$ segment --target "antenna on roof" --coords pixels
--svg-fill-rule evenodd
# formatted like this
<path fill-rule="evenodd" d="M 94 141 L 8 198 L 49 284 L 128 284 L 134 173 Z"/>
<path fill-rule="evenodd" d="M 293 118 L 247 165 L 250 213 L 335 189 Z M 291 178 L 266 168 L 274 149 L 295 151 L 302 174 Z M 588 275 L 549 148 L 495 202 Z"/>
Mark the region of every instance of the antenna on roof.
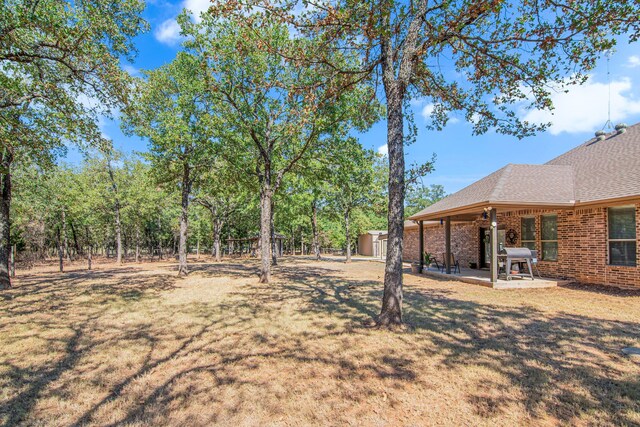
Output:
<path fill-rule="evenodd" d="M 602 129 L 602 130 L 607 129 L 613 130 L 614 128 L 611 119 L 611 87 L 610 64 L 610 59 L 614 52 L 613 47 L 612 49 L 608 49 L 605 53 L 607 65 L 607 73 L 608 95 L 608 117 Z"/>

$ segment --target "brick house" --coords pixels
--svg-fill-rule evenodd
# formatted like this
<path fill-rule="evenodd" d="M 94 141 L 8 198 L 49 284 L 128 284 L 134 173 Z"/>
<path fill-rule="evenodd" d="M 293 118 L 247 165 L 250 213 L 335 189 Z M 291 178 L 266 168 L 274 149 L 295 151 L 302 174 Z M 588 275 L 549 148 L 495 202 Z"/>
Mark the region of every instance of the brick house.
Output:
<path fill-rule="evenodd" d="M 640 269 L 638 264 L 640 225 L 640 123 L 630 127 L 618 125 L 615 132 L 608 134 L 600 132 L 592 139 L 542 165 L 510 164 L 410 217 L 404 232 L 404 257 L 406 261 L 418 261 L 420 252 L 430 252 L 442 259 L 449 243 L 450 252 L 456 256 L 463 268 L 473 263 L 479 268 L 490 268 L 492 281 L 497 280 L 497 263 L 492 263 L 492 256 L 503 247 L 526 247 L 539 251 L 538 269 L 543 276 L 574 280 L 582 283 L 640 287 Z M 421 251 L 420 246 L 420 228 L 423 236 Z"/>

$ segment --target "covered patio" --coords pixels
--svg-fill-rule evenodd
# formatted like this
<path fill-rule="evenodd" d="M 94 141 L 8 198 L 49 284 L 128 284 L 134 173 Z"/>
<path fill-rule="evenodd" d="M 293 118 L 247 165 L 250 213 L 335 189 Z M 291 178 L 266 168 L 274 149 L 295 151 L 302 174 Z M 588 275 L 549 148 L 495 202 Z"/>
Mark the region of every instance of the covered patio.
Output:
<path fill-rule="evenodd" d="M 433 268 L 425 269 L 422 270 L 422 274 L 437 279 L 452 280 L 489 287 L 497 289 L 522 289 L 545 288 L 556 287 L 562 285 L 568 284 L 572 281 L 558 279 L 544 278 L 534 276 L 534 280 L 530 280 L 525 278 L 509 280 L 499 279 L 494 282 L 491 281 L 491 272 L 488 270 L 461 268 L 459 273 L 451 273 L 441 272 L 437 269 Z"/>
<path fill-rule="evenodd" d="M 558 165 L 520 165 L 510 164 L 496 172 L 422 210 L 408 218 L 418 224 L 420 271 L 437 278 L 452 278 L 465 282 L 489 286 L 494 288 L 549 287 L 556 286 L 567 281 L 544 278 L 505 280 L 500 279 L 498 258 L 501 249 L 498 236 L 500 225 L 498 221 L 498 212 L 505 213 L 517 211 L 543 209 L 547 210 L 570 209 L 575 205 L 573 183 L 573 175 L 571 167 Z M 472 223 L 479 220 L 488 220 L 488 226 L 486 230 L 487 244 L 482 246 L 487 262 L 488 270 L 461 268 L 459 274 L 454 274 L 455 267 L 452 263 L 451 223 Z M 444 227 L 445 250 L 443 258 L 444 268 L 442 272 L 436 269 L 425 269 L 423 253 L 425 253 L 424 236 L 424 224 L 438 220 Z"/>

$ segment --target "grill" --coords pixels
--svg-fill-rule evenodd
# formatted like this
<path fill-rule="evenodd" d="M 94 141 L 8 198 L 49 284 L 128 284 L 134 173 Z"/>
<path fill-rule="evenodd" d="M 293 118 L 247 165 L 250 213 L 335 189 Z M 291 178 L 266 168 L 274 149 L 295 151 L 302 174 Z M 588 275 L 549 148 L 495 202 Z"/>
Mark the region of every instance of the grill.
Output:
<path fill-rule="evenodd" d="M 528 277 L 534 280 L 532 265 L 532 261 L 536 262 L 537 255 L 536 251 L 531 251 L 529 248 L 522 247 L 518 248 L 503 248 L 500 252 L 499 256 L 502 260 L 504 265 L 506 280 L 510 280 L 514 277 Z M 512 274 L 512 264 L 518 264 L 518 273 Z M 528 268 L 527 273 L 522 273 L 522 266 L 526 263 Z"/>

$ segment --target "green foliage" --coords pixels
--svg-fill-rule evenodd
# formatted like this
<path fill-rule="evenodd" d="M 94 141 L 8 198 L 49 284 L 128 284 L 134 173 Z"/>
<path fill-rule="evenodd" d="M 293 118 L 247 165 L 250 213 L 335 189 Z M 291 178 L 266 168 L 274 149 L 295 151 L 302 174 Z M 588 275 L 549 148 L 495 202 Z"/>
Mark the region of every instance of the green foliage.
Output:
<path fill-rule="evenodd" d="M 427 268 L 434 262 L 435 262 L 437 258 L 436 257 L 434 254 L 428 252 L 424 252 L 423 255 L 424 263 Z"/>
<path fill-rule="evenodd" d="M 150 149 L 144 156 L 150 161 L 158 183 L 176 184 L 181 183 L 186 168 L 190 173 L 189 186 L 198 178 L 198 174 L 210 166 L 215 145 L 212 139 L 212 108 L 203 95 L 206 89 L 197 58 L 180 51 L 174 61 L 155 70 L 144 72 L 146 80 L 136 80 L 136 93 L 129 106 L 123 119 L 123 125 L 127 131 L 148 139 Z"/>
<path fill-rule="evenodd" d="M 102 141 L 97 122 L 98 114 L 108 115 L 113 109 L 127 102 L 130 76 L 120 68 L 119 61 L 122 56 L 129 56 L 134 52 L 132 38 L 148 27 L 140 17 L 145 4 L 139 0 L 80 0 L 71 2 L 54 0 L 31 1 L 21 0 L 8 0 L 0 3 L 0 120 L 0 145 L 17 160 L 23 157 L 49 166 L 54 158 L 65 151 L 68 142 L 98 144 Z"/>
<path fill-rule="evenodd" d="M 439 129 L 446 125 L 452 111 L 461 112 L 478 135 L 492 129 L 498 132 L 523 137 L 545 128 L 546 124 L 527 123 L 520 120 L 517 113 L 520 108 L 552 109 L 551 96 L 561 86 L 566 87 L 584 82 L 587 72 L 593 68 L 601 55 L 621 41 L 636 41 L 640 35 L 640 3 L 624 1 L 486 1 L 482 2 L 421 0 L 413 2 L 337 1 L 312 8 L 305 1 L 269 2 L 254 0 L 229 5 L 221 0 L 215 0 L 213 13 L 235 16 L 257 9 L 273 19 L 279 19 L 297 29 L 301 34 L 318 42 L 313 44 L 316 48 L 300 52 L 292 49 L 282 53 L 300 61 L 330 65 L 336 74 L 357 75 L 375 84 L 384 80 L 385 90 L 397 92 L 404 103 L 409 98 L 423 98 L 434 105 L 430 127 Z M 358 52 L 360 60 L 338 65 L 326 51 L 343 51 Z"/>
<path fill-rule="evenodd" d="M 174 205 L 178 199 L 153 185 L 148 165 L 135 158 L 125 158 L 120 155 L 115 156 L 116 160 L 97 155 L 86 160 L 81 167 L 59 166 L 43 170 L 35 165 L 18 167 L 14 174 L 15 197 L 12 206 L 12 236 L 21 247 L 29 253 L 44 256 L 48 248 L 57 245 L 57 231 L 63 227 L 61 214 L 64 209 L 67 228 L 71 238 L 77 241 L 81 251 L 86 251 L 89 246 L 97 247 L 112 246 L 114 237 L 114 195 L 107 173 L 107 161 L 111 161 L 115 180 L 119 191 L 124 236 L 130 247 L 135 245 L 136 230 L 141 232 L 143 243 L 145 238 L 170 240 L 173 233 L 168 214 L 177 210 L 171 208 L 171 199 Z M 158 217 L 168 235 L 158 236 L 156 232 Z"/>
<path fill-rule="evenodd" d="M 405 202 L 405 214 L 407 218 L 423 209 L 440 200 L 446 196 L 444 188 L 442 185 L 437 185 L 433 184 L 429 186 L 425 186 L 422 182 L 417 182 L 408 186 Z"/>
<path fill-rule="evenodd" d="M 250 29 L 234 21 L 220 19 L 211 13 L 199 24 L 193 24 L 183 15 L 180 20 L 185 32 L 193 38 L 185 46 L 202 61 L 208 95 L 215 105 L 219 125 L 215 127 L 217 139 L 223 142 L 224 148 L 220 153 L 226 162 L 241 172 L 256 177 L 260 183 L 268 180 L 274 191 L 279 187 L 285 174 L 294 169 L 300 160 L 319 155 L 329 149 L 336 135 L 344 135 L 353 127 L 364 129 L 377 119 L 379 112 L 377 104 L 369 101 L 372 96 L 371 90 L 363 86 L 355 86 L 348 92 L 336 92 L 335 82 L 328 80 L 317 66 L 304 66 L 294 61 L 290 61 L 275 52 L 264 51 L 264 45 L 302 49 L 309 48 L 309 40 L 291 37 L 286 26 L 270 19 L 263 20 L 256 16 L 241 18 L 253 22 Z"/>

